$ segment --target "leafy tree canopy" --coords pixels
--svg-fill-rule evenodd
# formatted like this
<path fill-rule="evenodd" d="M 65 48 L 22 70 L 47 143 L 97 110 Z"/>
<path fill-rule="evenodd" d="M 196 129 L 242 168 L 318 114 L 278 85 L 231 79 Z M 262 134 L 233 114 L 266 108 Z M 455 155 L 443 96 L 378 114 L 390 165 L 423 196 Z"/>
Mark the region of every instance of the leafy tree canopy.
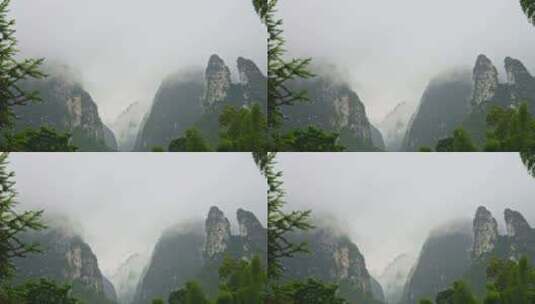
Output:
<path fill-rule="evenodd" d="M 7 133 L 5 135 L 3 147 L 4 151 L 23 152 L 73 152 L 77 151 L 77 147 L 71 144 L 71 138 L 70 134 L 60 134 L 50 127 L 41 127 L 37 129 L 26 129 L 21 132 L 15 134 Z"/>
<path fill-rule="evenodd" d="M 289 133 L 279 137 L 275 141 L 275 146 L 278 151 L 291 152 L 341 152 L 345 150 L 343 146 L 338 144 L 338 134 L 324 131 L 314 126 L 310 126 L 305 129 L 296 129 Z"/>
<path fill-rule="evenodd" d="M 43 78 L 45 75 L 38 69 L 44 59 L 32 59 L 16 60 L 19 53 L 15 36 L 15 20 L 8 18 L 8 7 L 11 0 L 2 0 L 0 3 L 0 128 L 12 127 L 14 116 L 13 107 L 19 105 L 25 105 L 31 102 L 40 101 L 36 91 L 28 92 L 20 88 L 20 81 L 30 78 Z"/>
<path fill-rule="evenodd" d="M 535 25 L 535 0 L 520 0 L 521 7 L 531 23 Z"/>
<path fill-rule="evenodd" d="M 16 199 L 17 194 L 14 188 L 15 182 L 13 181 L 14 173 L 7 169 L 8 162 L 7 161 L 8 154 L 3 152 L 0 156 L 0 284 L 11 276 L 14 269 L 12 262 L 13 258 L 20 258 L 39 251 L 37 244 L 26 244 L 20 237 L 21 233 L 34 230 L 40 230 L 45 228 L 41 221 L 42 211 L 20 211 L 16 208 L 18 204 Z"/>
<path fill-rule="evenodd" d="M 211 151 L 211 150 L 208 144 L 202 136 L 200 132 L 195 128 L 191 128 L 186 130 L 184 136 L 172 141 L 169 146 L 169 152 L 207 152 Z"/>
<path fill-rule="evenodd" d="M 255 104 L 251 108 L 245 107 L 240 108 L 239 110 L 231 106 L 226 106 L 219 118 L 220 126 L 222 130 L 220 137 L 220 142 L 218 150 L 223 152 L 228 151 L 248 151 L 263 152 L 267 151 L 267 124 L 266 119 L 259 105 Z"/>

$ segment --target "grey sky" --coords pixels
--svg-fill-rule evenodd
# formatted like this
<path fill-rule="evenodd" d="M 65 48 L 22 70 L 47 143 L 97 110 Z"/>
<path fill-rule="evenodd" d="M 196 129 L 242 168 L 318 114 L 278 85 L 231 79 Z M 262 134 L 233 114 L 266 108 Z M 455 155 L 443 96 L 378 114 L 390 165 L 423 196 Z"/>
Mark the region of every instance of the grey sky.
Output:
<path fill-rule="evenodd" d="M 266 71 L 266 31 L 256 15 L 250 1 L 240 0 L 215 1 L 211 0 L 179 1 L 161 0 L 146 1 L 132 0 L 92 0 L 12 0 L 12 14 L 17 20 L 17 37 L 24 55 L 42 57 L 65 63 L 77 69 L 82 75 L 85 87 L 89 90 L 98 105 L 101 115 L 106 122 L 112 120 L 133 101 L 150 102 L 163 78 L 172 72 L 193 66 L 205 67 L 210 55 L 217 52 L 233 70 L 237 57 L 242 56 L 254 60 L 262 70 Z"/>
<path fill-rule="evenodd" d="M 154 246 L 157 239 L 165 229 L 177 224 L 198 220 L 203 221 L 212 205 L 216 205 L 221 208 L 232 223 L 236 224 L 236 209 L 242 208 L 252 211 L 265 225 L 266 213 L 266 188 L 265 179 L 256 167 L 250 153 L 238 153 L 150 154 L 74 153 L 68 154 L 24 153 L 11 153 L 10 158 L 10 168 L 16 172 L 16 188 L 19 193 L 20 207 L 44 209 L 47 214 L 67 215 L 81 229 L 84 238 L 93 248 L 105 273 L 112 271 L 128 256 L 133 253 L 147 254 Z"/>
<path fill-rule="evenodd" d="M 523 14 L 518 0 L 457 0 L 443 1 L 431 0 L 388 1 L 340 0 L 335 1 L 313 0 L 280 1 L 280 16 L 284 18 L 288 46 L 291 55 L 311 57 L 335 63 L 350 78 L 350 83 L 364 101 L 371 120 L 379 120 L 400 101 L 418 102 L 429 79 L 442 70 L 459 66 L 472 68 L 478 54 L 483 53 L 490 57 L 503 75 L 503 61 L 506 56 L 518 58 L 535 74 L 535 29 Z"/>
<path fill-rule="evenodd" d="M 323 153 L 296 154 L 278 154 L 279 168 L 283 170 L 289 209 L 312 209 L 314 214 L 334 219 L 339 227 L 348 232 L 364 254 L 369 268 L 374 273 L 378 273 L 399 254 L 408 253 L 417 256 L 425 239 L 432 229 L 456 219 L 467 219 L 471 221 L 479 204 L 487 206 L 503 228 L 503 212 L 506 207 L 521 211 L 528 221 L 535 227 L 535 179 L 529 177 L 517 153 L 503 154 L 413 154 L 393 153 L 383 154 L 351 153 L 333 154 Z"/>

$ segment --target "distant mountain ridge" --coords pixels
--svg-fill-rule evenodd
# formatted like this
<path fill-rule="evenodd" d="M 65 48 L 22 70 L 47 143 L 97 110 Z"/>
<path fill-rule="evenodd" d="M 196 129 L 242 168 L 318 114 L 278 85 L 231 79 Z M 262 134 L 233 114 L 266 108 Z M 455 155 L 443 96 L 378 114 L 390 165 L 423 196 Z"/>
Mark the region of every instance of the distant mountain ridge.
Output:
<path fill-rule="evenodd" d="M 395 304 L 399 303 L 403 295 L 403 290 L 412 268 L 415 264 L 416 258 L 406 254 L 403 254 L 396 257 L 384 270 L 378 278 L 379 281 L 384 290 L 386 303 L 390 303 Z"/>
<path fill-rule="evenodd" d="M 118 302 L 121 304 L 129 304 L 134 300 L 136 289 L 141 278 L 141 277 L 146 270 L 148 260 L 149 259 L 139 254 L 132 254 L 125 260 L 111 276 L 110 279 L 116 290 Z"/>
<path fill-rule="evenodd" d="M 401 102 L 394 107 L 383 119 L 377 126 L 384 136 L 385 147 L 387 151 L 400 151 L 404 137 L 412 117 L 415 111 L 415 106 L 407 102 Z"/>
<path fill-rule="evenodd" d="M 117 138 L 118 146 L 118 150 L 121 151 L 129 152 L 133 150 L 138 133 L 142 125 L 144 116 L 146 115 L 147 107 L 143 103 L 139 102 L 134 102 L 128 106 L 125 110 L 123 110 L 115 120 L 111 126 L 115 133 Z"/>

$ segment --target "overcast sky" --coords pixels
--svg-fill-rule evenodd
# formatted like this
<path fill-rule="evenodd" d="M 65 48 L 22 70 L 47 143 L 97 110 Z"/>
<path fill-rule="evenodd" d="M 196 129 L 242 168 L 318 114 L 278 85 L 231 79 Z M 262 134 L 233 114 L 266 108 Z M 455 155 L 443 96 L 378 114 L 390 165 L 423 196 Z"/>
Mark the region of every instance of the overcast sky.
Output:
<path fill-rule="evenodd" d="M 313 209 L 313 214 L 335 220 L 342 229 L 348 233 L 364 255 L 369 269 L 375 274 L 379 273 L 398 255 L 405 253 L 417 256 L 426 238 L 432 229 L 458 219 L 472 220 L 478 206 L 483 205 L 489 208 L 503 229 L 504 224 L 503 213 L 506 207 L 520 211 L 531 224 L 535 227 L 535 179 L 530 177 L 516 153 L 504 154 L 425 154 L 391 153 L 383 154 L 349 153 L 334 154 L 322 153 L 294 154 L 278 154 L 279 166 L 283 171 L 289 209 Z"/>
<path fill-rule="evenodd" d="M 311 57 L 335 63 L 347 77 L 367 107 L 367 111 L 373 121 L 379 120 L 400 101 L 418 102 L 429 79 L 442 70 L 457 66 L 473 68 L 477 55 L 483 53 L 489 56 L 503 75 L 504 57 L 509 56 L 519 58 L 535 75 L 535 27 L 531 26 L 522 12 L 518 0 L 457 0 L 443 1 L 431 0 L 386 1 L 344 0 L 330 1 L 318 0 L 280 1 L 280 16 L 284 18 L 288 46 L 291 55 Z"/>
<path fill-rule="evenodd" d="M 138 154 L 121 153 L 117 154 L 82 153 L 58 154 L 33 153 L 27 154 L 11 153 L 10 158 L 10 168 L 16 172 L 16 188 L 20 195 L 21 208 L 32 208 L 45 209 L 46 214 L 57 214 L 68 216 L 82 231 L 85 241 L 89 243 L 97 256 L 101 268 L 107 274 L 114 270 L 126 257 L 133 253 L 147 254 L 165 229 L 180 223 L 188 223 L 194 220 L 204 221 L 210 207 L 217 204 L 224 212 L 237 233 L 236 212 L 239 207 L 254 212 L 264 225 L 266 217 L 266 188 L 265 179 L 256 167 L 250 153 Z"/>
<path fill-rule="evenodd" d="M 125 0 L 108 1 L 104 0 L 12 0 L 12 15 L 17 21 L 17 34 L 23 54 L 27 56 L 46 57 L 51 61 L 66 63 L 77 69 L 82 76 L 86 88 L 98 104 L 100 113 L 105 121 L 113 120 L 121 111 L 134 101 L 150 102 L 163 78 L 168 74 L 194 65 L 204 68 L 211 54 L 218 53 L 234 71 L 237 57 L 242 56 L 254 60 L 262 70 L 266 71 L 266 30 L 255 13 L 250 0 L 227 0 L 223 1 L 205 0 L 186 1 L 182 0 L 155 0 L 151 1 Z"/>

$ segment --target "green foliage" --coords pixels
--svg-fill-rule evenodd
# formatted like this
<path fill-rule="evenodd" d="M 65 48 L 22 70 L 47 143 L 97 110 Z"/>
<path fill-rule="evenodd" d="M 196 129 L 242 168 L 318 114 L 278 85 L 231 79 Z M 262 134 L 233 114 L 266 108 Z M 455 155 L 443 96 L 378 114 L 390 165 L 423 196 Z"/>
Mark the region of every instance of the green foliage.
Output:
<path fill-rule="evenodd" d="M 266 0 L 265 4 L 259 6 L 265 17 L 263 18 L 268 30 L 268 126 L 271 128 L 279 126 L 283 118 L 280 107 L 284 105 L 291 105 L 295 103 L 307 100 L 305 91 L 294 92 L 286 85 L 290 81 L 299 78 L 310 78 L 314 76 L 308 69 L 311 59 L 296 59 L 286 60 L 284 57 L 287 52 L 285 48 L 286 41 L 283 37 L 282 20 L 275 17 L 276 7 L 279 0 Z"/>
<path fill-rule="evenodd" d="M 454 283 L 452 296 L 451 294 L 451 301 L 448 303 L 455 304 L 475 304 L 478 302 L 477 301 L 472 293 L 465 283 L 461 281 L 459 281 Z M 437 302 L 441 304 L 440 299 Z"/>
<path fill-rule="evenodd" d="M 347 303 L 345 300 L 337 296 L 337 291 L 338 287 L 336 285 L 326 284 L 313 279 L 309 279 L 303 282 L 295 281 L 281 287 L 276 287 L 275 296 L 272 303 L 279 304 L 343 304 Z"/>
<path fill-rule="evenodd" d="M 252 0 L 252 2 L 256 12 L 260 17 L 263 22 L 267 13 L 268 7 L 268 0 Z"/>
<path fill-rule="evenodd" d="M 221 304 L 225 303 L 232 304 L 247 304 L 262 303 L 264 298 L 264 291 L 267 281 L 267 277 L 259 257 L 255 257 L 250 263 L 243 260 L 239 261 L 228 258 L 225 259 L 220 269 L 219 273 L 221 280 L 220 293 L 215 303 Z"/>
<path fill-rule="evenodd" d="M 151 148 L 151 152 L 165 152 L 165 149 L 163 147 L 159 146 L 155 146 Z"/>
<path fill-rule="evenodd" d="M 523 103 L 519 108 L 505 108 L 496 107 L 492 108 L 487 117 L 487 123 L 488 127 L 487 136 L 487 141 L 485 145 L 485 151 L 494 152 L 498 151 L 505 152 L 519 152 L 532 151 L 535 146 L 535 121 L 529 113 L 527 104 Z"/>
<path fill-rule="evenodd" d="M 17 57 L 19 50 L 17 47 L 17 42 L 14 29 L 15 21 L 8 18 L 8 7 L 11 0 L 1 0 L 0 5 L 0 128 L 12 127 L 14 117 L 13 107 L 19 105 L 24 105 L 31 102 L 40 101 L 36 91 L 28 92 L 24 91 L 20 86 L 20 81 L 30 78 L 43 78 L 45 75 L 38 69 L 44 59 L 27 59 L 18 61 Z"/>
<path fill-rule="evenodd" d="M 196 128 L 191 128 L 186 130 L 184 136 L 174 140 L 170 143 L 169 148 L 169 152 L 207 152 L 211 151 L 209 146 L 204 139 L 200 133 Z"/>
<path fill-rule="evenodd" d="M 233 151 L 254 151 L 258 152 L 267 151 L 267 124 L 266 119 L 259 105 L 255 104 L 251 108 L 243 107 L 238 110 L 231 106 L 226 106 L 219 118 L 221 131 L 218 151 L 228 152 Z"/>
<path fill-rule="evenodd" d="M 310 126 L 305 129 L 297 129 L 276 139 L 275 142 L 276 150 L 287 152 L 341 152 L 345 150 L 345 148 L 337 143 L 338 139 L 338 134 L 326 132 L 314 126 Z"/>
<path fill-rule="evenodd" d="M 509 260 L 500 260 L 496 259 L 492 260 L 487 270 L 487 277 L 491 280 L 487 287 L 488 291 L 485 300 L 485 304 L 495 303 L 506 304 L 522 304 L 535 303 L 535 269 L 529 263 L 527 258 L 523 257 L 517 262 Z"/>
<path fill-rule="evenodd" d="M 230 258 L 225 258 L 219 270 L 219 275 L 220 281 L 218 294 L 215 302 L 210 302 L 201 288 L 196 282 L 188 282 L 185 287 L 171 293 L 168 300 L 169 304 L 207 304 L 211 303 L 222 304 L 250 304 L 263 303 L 265 287 L 267 280 L 267 276 L 259 257 L 254 257 L 251 261 L 237 260 Z"/>
<path fill-rule="evenodd" d="M 162 299 L 153 299 L 152 302 L 152 304 L 165 304 L 165 301 Z"/>
<path fill-rule="evenodd" d="M 476 298 L 468 287 L 464 282 L 460 281 L 453 282 L 453 287 L 443 291 L 438 294 L 435 300 L 436 304 L 477 304 L 479 303 Z M 424 299 L 419 301 L 419 304 L 432 304 L 432 300 Z"/>
<path fill-rule="evenodd" d="M 48 128 L 43 128 L 36 130 L 26 130 L 17 134 L 12 134 L 14 125 L 15 116 L 14 107 L 26 105 L 33 102 L 41 101 L 37 91 L 26 91 L 21 85 L 22 81 L 30 79 L 41 79 L 47 76 L 38 69 L 45 59 L 29 59 L 17 60 L 19 52 L 14 28 L 15 24 L 15 20 L 8 18 L 8 8 L 11 0 L 0 0 L 0 120 L 0 128 L 4 136 L 0 148 L 4 151 L 26 151 L 30 152 L 39 151 L 45 152 L 66 151 L 68 152 L 75 151 L 76 148 L 69 143 L 70 139 L 68 135 L 61 135 Z"/>
<path fill-rule="evenodd" d="M 529 150 L 531 151 L 521 152 L 521 158 L 523 162 L 531 176 L 535 177 L 535 150 Z"/>
<path fill-rule="evenodd" d="M 80 128 L 75 128 L 72 132 L 72 144 L 81 150 L 87 152 L 115 152 L 112 148 L 106 145 L 106 144 L 103 140 L 99 140 L 93 137 L 88 135 L 87 132 Z"/>
<path fill-rule="evenodd" d="M 71 296 L 71 287 L 67 285 L 60 286 L 53 282 L 45 279 L 34 282 L 32 281 L 28 282 L 21 286 L 16 288 L 16 292 L 21 303 L 28 304 L 81 304 L 81 302 Z"/>
<path fill-rule="evenodd" d="M 31 253 L 39 252 L 38 244 L 26 244 L 20 239 L 20 234 L 27 231 L 36 230 L 40 230 L 45 228 L 41 222 L 41 218 L 43 211 L 26 211 L 22 212 L 16 209 L 17 203 L 16 198 L 17 194 L 14 188 L 15 184 L 13 180 L 14 173 L 7 170 L 7 153 L 0 154 L 0 283 L 11 275 L 13 270 L 12 259 L 23 257 Z"/>
<path fill-rule="evenodd" d="M 477 148 L 471 139 L 468 133 L 462 128 L 459 128 L 453 131 L 453 137 L 446 138 L 441 140 L 437 143 L 436 150 L 438 152 L 476 152 Z"/>
<path fill-rule="evenodd" d="M 535 0 L 520 0 L 521 7 L 531 23 L 535 25 Z"/>
<path fill-rule="evenodd" d="M 502 108 L 496 106 L 490 109 L 486 119 L 487 123 L 486 140 L 484 144 L 484 151 L 489 152 L 520 152 L 521 158 L 529 173 L 535 178 L 535 119 L 530 115 L 527 103 L 522 103 L 518 108 Z M 476 152 L 477 148 L 473 143 L 468 133 L 464 129 L 460 128 L 454 131 L 453 137 L 448 138 L 438 141 L 436 148 L 436 152 Z"/>
<path fill-rule="evenodd" d="M 200 286 L 195 282 L 188 282 L 185 287 L 177 291 L 173 292 L 170 296 L 168 300 L 169 304 L 208 304 L 210 303 Z"/>
<path fill-rule="evenodd" d="M 487 304 L 530 304 L 535 303 L 535 269 L 530 264 L 527 257 L 523 257 L 517 262 L 509 259 L 505 260 L 494 258 L 489 263 L 486 273 L 487 275 L 486 294 L 482 303 Z M 453 284 L 453 287 L 439 293 L 436 298 L 436 304 L 476 304 L 480 303 L 473 294 L 468 286 L 463 281 L 458 281 Z M 432 302 L 426 300 L 421 300 L 420 304 Z"/>
<path fill-rule="evenodd" d="M 2 148 L 6 151 L 21 152 L 75 152 L 78 148 L 71 144 L 71 138 L 69 134 L 60 134 L 50 127 L 41 127 L 38 129 L 26 129 L 21 132 L 14 134 L 9 133 L 5 134 L 4 144 Z"/>
<path fill-rule="evenodd" d="M 282 172 L 275 169 L 275 161 L 276 153 L 267 153 L 263 173 L 267 180 L 268 188 L 267 194 L 268 206 L 268 275 L 270 279 L 275 281 L 281 277 L 283 270 L 281 259 L 293 257 L 295 254 L 307 251 L 305 242 L 294 244 L 287 238 L 289 233 L 301 230 L 302 231 L 314 228 L 310 223 L 310 217 L 311 211 L 295 211 L 287 212 L 283 209 L 286 204 L 285 197 L 285 193 L 283 189 Z"/>
<path fill-rule="evenodd" d="M 187 295 L 187 290 L 183 288 L 173 292 L 170 295 L 168 301 L 169 304 L 182 304 L 186 303 Z"/>
<path fill-rule="evenodd" d="M 430 147 L 424 146 L 425 147 L 420 147 L 419 152 L 432 152 L 432 149 Z"/>

